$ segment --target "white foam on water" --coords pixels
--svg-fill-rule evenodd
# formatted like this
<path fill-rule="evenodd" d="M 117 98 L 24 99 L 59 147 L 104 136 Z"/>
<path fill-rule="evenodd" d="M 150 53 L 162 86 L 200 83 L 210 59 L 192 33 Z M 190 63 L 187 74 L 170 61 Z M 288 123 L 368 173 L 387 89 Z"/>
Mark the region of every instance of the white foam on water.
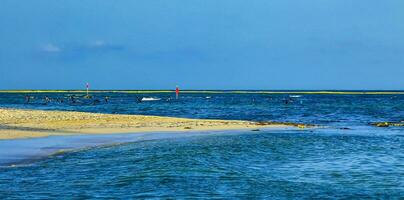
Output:
<path fill-rule="evenodd" d="M 162 99 L 160 98 L 146 97 L 145 97 L 144 97 L 140 100 L 143 101 L 158 101 Z"/>

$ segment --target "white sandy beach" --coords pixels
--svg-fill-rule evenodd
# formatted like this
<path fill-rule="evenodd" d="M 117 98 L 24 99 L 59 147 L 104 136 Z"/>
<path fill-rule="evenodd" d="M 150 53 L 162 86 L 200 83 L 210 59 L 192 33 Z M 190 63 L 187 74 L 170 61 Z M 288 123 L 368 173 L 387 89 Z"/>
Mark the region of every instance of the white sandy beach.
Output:
<path fill-rule="evenodd" d="M 148 132 L 175 131 L 188 131 L 193 130 L 197 131 L 210 130 L 252 129 L 262 128 L 294 126 L 302 128 L 306 125 L 298 124 L 282 123 L 264 122 L 266 123 L 235 120 L 215 120 L 193 119 L 166 117 L 137 115 L 104 114 L 80 112 L 60 111 L 25 110 L 18 109 L 0 109 L 0 139 L 11 139 L 37 137 L 43 137 L 53 135 L 101 134 Z"/>

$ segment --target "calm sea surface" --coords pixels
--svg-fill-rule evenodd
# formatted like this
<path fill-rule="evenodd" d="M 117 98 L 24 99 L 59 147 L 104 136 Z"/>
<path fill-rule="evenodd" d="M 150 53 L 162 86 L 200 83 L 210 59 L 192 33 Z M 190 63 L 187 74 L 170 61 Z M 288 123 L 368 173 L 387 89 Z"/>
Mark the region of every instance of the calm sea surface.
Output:
<path fill-rule="evenodd" d="M 180 100 L 173 100 L 173 94 L 165 93 L 155 94 L 99 93 L 93 95 L 93 100 L 76 97 L 73 103 L 68 93 L 14 94 L 0 94 L 0 107 L 54 110 L 67 110 L 103 113 L 136 114 L 212 119 L 239 119 L 257 121 L 271 121 L 308 123 L 326 126 L 322 129 L 244 131 L 225 134 L 196 135 L 189 137 L 177 137 L 139 141 L 110 146 L 102 146 L 56 155 L 24 165 L 0 167 L 0 199 L 14 198 L 21 199 L 30 199 L 63 198 L 68 199 L 117 197 L 122 199 L 135 198 L 254 198 L 260 199 L 285 198 L 346 198 L 404 199 L 404 127 L 392 127 L 382 128 L 369 126 L 370 122 L 387 121 L 400 122 L 404 120 L 404 95 L 339 95 L 239 94 L 210 94 L 204 93 L 182 94 Z M 141 97 L 152 97 L 160 100 L 137 103 Z M 45 96 L 50 97 L 50 102 L 45 105 Z M 26 103 L 26 95 L 34 96 Z"/>

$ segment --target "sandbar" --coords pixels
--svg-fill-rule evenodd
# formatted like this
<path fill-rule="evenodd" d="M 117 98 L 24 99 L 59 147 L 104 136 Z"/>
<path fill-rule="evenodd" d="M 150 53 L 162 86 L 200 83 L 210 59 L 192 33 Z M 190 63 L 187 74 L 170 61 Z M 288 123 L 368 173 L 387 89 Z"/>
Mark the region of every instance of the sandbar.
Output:
<path fill-rule="evenodd" d="M 268 122 L 257 122 L 237 120 L 223 120 L 201 119 L 195 119 L 168 117 L 139 115 L 108 114 L 68 111 L 55 111 L 35 110 L 0 108 L 0 139 L 15 139 L 24 138 L 43 137 L 57 135 L 103 134 L 120 133 L 155 132 L 174 131 L 192 131 L 246 129 L 271 128 L 278 128 L 292 126 L 303 128 L 307 126 L 303 124 Z"/>

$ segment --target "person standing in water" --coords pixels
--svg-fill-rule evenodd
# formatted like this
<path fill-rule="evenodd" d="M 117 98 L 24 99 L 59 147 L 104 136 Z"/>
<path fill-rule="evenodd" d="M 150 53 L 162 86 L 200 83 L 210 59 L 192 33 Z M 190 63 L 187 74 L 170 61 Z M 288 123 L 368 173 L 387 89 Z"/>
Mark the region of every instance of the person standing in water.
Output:
<path fill-rule="evenodd" d="M 44 99 L 45 103 L 44 101 L 44 104 L 48 104 L 50 102 L 50 98 L 47 96 L 45 96 Z"/>
<path fill-rule="evenodd" d="M 141 98 L 136 95 L 135 95 L 137 103 L 141 103 L 142 102 L 142 98 Z"/>
<path fill-rule="evenodd" d="M 71 95 L 70 97 L 71 103 L 76 103 L 76 101 L 74 97 L 74 95 Z"/>
<path fill-rule="evenodd" d="M 30 99 L 31 97 L 27 95 L 26 97 L 25 95 L 25 103 L 30 103 Z"/>

